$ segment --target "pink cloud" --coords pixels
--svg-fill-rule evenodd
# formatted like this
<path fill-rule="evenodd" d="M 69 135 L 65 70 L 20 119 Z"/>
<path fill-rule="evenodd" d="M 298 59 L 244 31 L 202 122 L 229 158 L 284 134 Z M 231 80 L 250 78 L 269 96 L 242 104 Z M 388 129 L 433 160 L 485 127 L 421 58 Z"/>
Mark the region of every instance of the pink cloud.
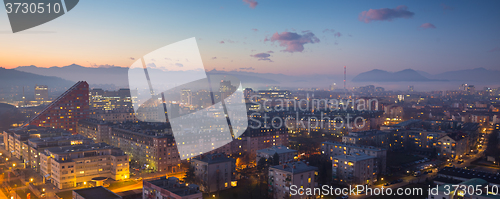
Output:
<path fill-rule="evenodd" d="M 256 32 L 259 30 L 255 28 L 251 29 Z"/>
<path fill-rule="evenodd" d="M 274 62 L 268 57 L 272 56 L 268 53 L 257 53 L 259 54 L 250 55 L 251 57 L 258 58 L 259 61 L 265 61 Z"/>
<path fill-rule="evenodd" d="M 311 32 L 306 32 L 305 34 L 301 35 L 296 33 L 290 32 L 283 32 L 280 34 L 276 32 L 273 35 L 269 40 L 267 37 L 264 41 L 279 42 L 279 45 L 286 48 L 283 52 L 302 52 L 304 49 L 304 45 L 308 43 L 317 43 L 321 41 Z"/>
<path fill-rule="evenodd" d="M 430 28 L 435 29 L 436 27 L 436 26 L 430 23 L 425 23 L 421 25 L 420 28 L 426 29 Z"/>
<path fill-rule="evenodd" d="M 499 52 L 500 50 L 500 48 L 498 47 L 496 47 L 492 49 L 487 52 Z"/>
<path fill-rule="evenodd" d="M 335 32 L 334 29 L 326 29 L 322 31 L 324 32 L 323 33 L 329 32 L 334 33 Z"/>
<path fill-rule="evenodd" d="M 445 4 L 441 4 L 441 5 L 444 11 L 445 10 L 454 10 L 454 8 Z"/>
<path fill-rule="evenodd" d="M 254 0 L 243 0 L 244 3 L 248 4 L 250 8 L 254 9 L 258 4 L 259 3 Z"/>
<path fill-rule="evenodd" d="M 408 7 L 404 5 L 400 5 L 393 9 L 389 8 L 373 9 L 369 9 L 368 11 L 364 11 L 360 13 L 358 19 L 363 22 L 368 23 L 372 21 L 392 21 L 393 19 L 400 18 L 411 18 L 415 13 L 408 11 Z"/>
<path fill-rule="evenodd" d="M 218 42 L 221 44 L 222 44 L 226 43 L 223 41 Z"/>

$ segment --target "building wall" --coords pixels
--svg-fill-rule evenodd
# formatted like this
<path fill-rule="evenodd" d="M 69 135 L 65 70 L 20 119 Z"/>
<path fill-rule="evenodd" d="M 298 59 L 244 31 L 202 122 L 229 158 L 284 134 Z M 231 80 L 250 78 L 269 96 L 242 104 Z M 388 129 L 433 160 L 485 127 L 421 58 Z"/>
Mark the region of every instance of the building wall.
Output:
<path fill-rule="evenodd" d="M 233 161 L 229 161 L 209 164 L 209 163 L 195 159 L 191 159 L 191 164 L 195 170 L 195 174 L 196 178 L 200 180 L 200 190 L 207 193 L 215 192 L 215 191 L 228 189 L 231 188 L 231 182 L 233 178 L 233 173 L 235 166 Z"/>
<path fill-rule="evenodd" d="M 52 185 L 53 184 L 60 189 L 62 189 L 81 186 L 91 182 L 91 179 L 97 177 L 107 177 L 114 180 L 124 180 L 130 177 L 129 173 L 128 156 L 126 155 L 111 155 L 111 150 L 99 150 L 98 153 L 104 153 L 105 155 L 92 156 L 88 157 L 75 158 L 67 159 L 63 157 L 59 157 L 56 155 L 41 154 L 41 169 L 44 176 L 50 173 Z M 72 154 L 69 156 L 73 156 L 76 154 Z"/>
<path fill-rule="evenodd" d="M 299 188 L 316 188 L 316 172 L 313 170 L 300 173 L 293 173 L 286 171 L 281 170 L 274 168 L 269 168 L 269 178 L 272 179 L 272 189 L 270 193 L 275 198 L 284 198 L 299 199 L 314 198 L 314 196 L 300 195 L 295 195 L 290 197 L 290 186 L 295 185 Z"/>
<path fill-rule="evenodd" d="M 340 158 L 336 159 L 334 157 L 332 168 L 332 173 L 334 180 L 335 180 L 343 184 L 359 185 L 363 185 L 367 184 L 371 185 L 377 178 L 376 174 L 373 170 L 376 165 L 375 164 L 374 158 L 357 161 L 352 161 L 345 159 Z"/>

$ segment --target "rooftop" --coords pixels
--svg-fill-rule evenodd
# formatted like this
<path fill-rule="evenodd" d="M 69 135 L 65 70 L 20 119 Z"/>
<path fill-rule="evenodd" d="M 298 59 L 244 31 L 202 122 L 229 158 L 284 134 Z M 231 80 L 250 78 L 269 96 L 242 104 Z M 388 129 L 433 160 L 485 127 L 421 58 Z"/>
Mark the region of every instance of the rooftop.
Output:
<path fill-rule="evenodd" d="M 235 159 L 227 157 L 225 154 L 221 154 L 219 153 L 217 154 L 207 154 L 201 155 L 192 159 L 192 160 L 196 160 L 208 163 L 208 164 L 219 163 L 224 162 L 235 161 Z"/>
<path fill-rule="evenodd" d="M 500 174 L 498 173 L 490 173 L 479 171 L 460 168 L 446 167 L 444 168 L 438 172 L 438 174 L 450 176 L 460 177 L 468 179 L 479 178 L 480 178 L 490 183 L 499 184 L 500 184 Z"/>
<path fill-rule="evenodd" d="M 343 147 L 345 146 L 346 147 L 361 149 L 375 151 L 382 151 L 387 149 L 385 149 L 380 148 L 371 146 L 367 146 L 352 144 L 340 142 L 333 142 L 327 141 L 322 143 L 322 144 L 326 144 L 335 145 Z"/>
<path fill-rule="evenodd" d="M 168 180 L 165 176 L 161 178 L 156 180 L 149 181 L 145 181 L 145 183 L 149 183 L 154 185 L 162 189 L 168 190 L 169 191 L 179 196 L 185 196 L 190 195 L 197 194 L 201 193 L 198 186 L 193 184 L 187 185 L 184 183 L 179 183 L 179 179 L 175 177 L 169 177 Z"/>
<path fill-rule="evenodd" d="M 294 174 L 297 173 L 301 173 L 309 171 L 313 171 L 318 170 L 318 168 L 313 166 L 309 166 L 308 163 L 303 163 L 305 162 L 297 161 L 299 162 L 295 162 L 284 164 L 279 165 L 271 167 L 271 168 L 283 171 L 290 172 Z"/>
<path fill-rule="evenodd" d="M 120 196 L 101 186 L 98 187 L 86 188 L 85 189 L 73 190 L 73 192 L 77 192 L 76 193 L 84 198 L 91 199 L 97 198 L 116 199 L 121 199 L 121 196 Z"/>
<path fill-rule="evenodd" d="M 354 153 L 356 154 L 346 155 L 342 155 L 334 156 L 333 159 L 345 160 L 349 161 L 353 161 L 353 162 L 376 158 L 377 157 L 367 155 L 363 153 Z"/>
<path fill-rule="evenodd" d="M 276 153 L 281 154 L 286 153 L 290 153 L 297 152 L 297 150 L 289 149 L 287 147 L 283 146 L 274 146 L 269 148 L 258 150 L 257 149 L 257 153 L 265 153 L 273 155 Z"/>
<path fill-rule="evenodd" d="M 57 154 L 62 154 L 74 152 L 79 152 L 95 150 L 104 149 L 119 149 L 104 143 L 92 143 L 94 144 L 84 145 L 76 145 L 59 147 L 55 147 L 46 149 L 52 153 Z"/>

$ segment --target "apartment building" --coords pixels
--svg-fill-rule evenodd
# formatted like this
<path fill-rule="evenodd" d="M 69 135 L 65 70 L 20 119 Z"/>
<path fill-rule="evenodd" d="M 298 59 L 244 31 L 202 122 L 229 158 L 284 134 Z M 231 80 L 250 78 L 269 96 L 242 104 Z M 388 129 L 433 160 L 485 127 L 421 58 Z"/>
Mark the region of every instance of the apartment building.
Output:
<path fill-rule="evenodd" d="M 232 154 L 238 154 L 245 153 L 249 154 L 250 160 L 255 160 L 257 155 L 257 151 L 275 146 L 288 146 L 289 142 L 289 138 L 288 133 L 286 128 L 265 128 L 264 127 L 255 129 L 249 128 L 237 139 L 233 140 L 232 145 Z"/>
<path fill-rule="evenodd" d="M 76 123 L 81 119 L 87 119 L 89 112 L 89 86 L 87 82 L 83 81 L 79 81 L 74 85 L 53 101 L 46 107 L 35 116 L 28 121 L 25 125 L 31 125 L 43 127 L 47 127 L 58 128 L 66 130 L 73 133 L 76 133 Z"/>
<path fill-rule="evenodd" d="M 342 142 L 352 144 L 354 144 L 372 146 L 380 147 L 384 148 L 388 148 L 389 144 L 389 135 L 387 132 L 375 130 L 368 130 L 370 131 L 350 132 L 349 133 L 349 134 L 342 137 Z"/>
<path fill-rule="evenodd" d="M 468 137 L 467 134 L 463 133 L 452 133 L 448 135 L 446 135 L 438 139 L 437 146 L 438 156 L 445 157 L 453 159 L 457 159 L 462 157 L 462 156 L 466 154 L 469 149 L 468 141 Z"/>
<path fill-rule="evenodd" d="M 123 109 L 105 110 L 92 110 L 89 116 L 89 118 L 106 122 L 115 122 L 134 121 L 138 121 L 137 117 L 135 116 L 134 111 L 132 108 L 121 108 Z"/>
<path fill-rule="evenodd" d="M 92 140 L 81 135 L 69 135 L 67 136 L 50 137 L 42 138 L 32 138 L 28 140 L 28 148 L 29 160 L 25 162 L 26 164 L 26 168 L 30 168 L 40 173 L 40 156 L 43 151 L 47 148 L 67 146 L 76 145 L 88 145 L 94 142 Z"/>
<path fill-rule="evenodd" d="M 5 149 L 11 153 L 11 155 L 23 161 L 23 162 L 30 163 L 30 152 L 28 144 L 28 140 L 34 138 L 44 138 L 51 137 L 68 136 L 72 134 L 67 131 L 60 129 L 49 128 L 45 127 L 31 126 L 25 126 L 27 127 L 22 127 L 8 130 L 3 132 L 3 136 Z"/>
<path fill-rule="evenodd" d="M 290 162 L 294 161 L 297 157 L 298 150 L 289 149 L 288 147 L 282 146 L 274 146 L 269 148 L 258 150 L 257 149 L 256 160 L 257 164 L 262 157 L 266 160 L 270 158 L 273 158 L 275 154 L 278 154 L 279 158 L 279 164 L 287 163 Z"/>
<path fill-rule="evenodd" d="M 235 170 L 235 159 L 227 157 L 225 154 L 208 154 L 206 155 L 201 155 L 197 157 L 191 159 L 190 163 L 194 170 L 195 176 L 199 184 L 201 190 L 208 193 L 228 189 L 232 187 L 232 183 L 234 178 L 233 173 Z"/>
<path fill-rule="evenodd" d="M 78 121 L 77 126 L 77 133 L 93 140 L 98 143 L 101 142 L 110 143 L 109 137 L 110 135 L 110 128 L 109 123 L 102 120 L 90 119 L 84 119 L 86 120 L 82 120 Z"/>
<path fill-rule="evenodd" d="M 143 194 L 142 198 L 145 199 L 151 198 L 162 199 L 168 199 L 172 198 L 179 199 L 202 199 L 202 193 L 197 185 L 193 184 L 188 185 L 184 183 L 180 183 L 178 178 L 174 177 L 170 177 L 167 179 L 166 177 L 162 177 L 159 179 L 148 181 L 143 181 Z"/>
<path fill-rule="evenodd" d="M 341 155 L 333 157 L 332 166 L 332 175 L 334 180 L 342 184 L 353 185 L 364 185 L 366 184 L 371 185 L 372 183 L 377 181 L 377 173 L 373 171 L 376 167 L 376 157 L 367 155 L 363 153 L 355 153 L 350 155 Z"/>
<path fill-rule="evenodd" d="M 123 150 L 128 156 L 133 165 L 143 167 L 161 172 L 175 172 L 179 171 L 181 161 L 179 157 L 179 153 L 177 149 L 177 145 L 175 141 L 168 123 L 149 123 L 141 122 L 137 123 L 129 122 L 111 126 L 110 131 L 110 137 L 109 144 Z"/>
<path fill-rule="evenodd" d="M 386 172 L 387 153 L 386 149 L 369 146 L 357 145 L 338 142 L 323 142 L 321 145 L 321 150 L 322 154 L 327 155 L 333 162 L 333 157 L 341 155 L 350 155 L 358 153 L 363 153 L 367 155 L 375 157 L 375 163 L 373 163 L 377 166 L 373 169 L 376 174 L 382 174 Z"/>
<path fill-rule="evenodd" d="M 49 148 L 45 149 L 40 155 L 40 166 L 41 174 L 55 186 L 60 189 L 64 189 L 68 188 L 77 187 L 90 183 L 99 178 L 109 178 L 115 180 L 124 180 L 129 178 L 129 168 L 128 155 L 118 148 L 102 143 L 95 143 L 97 144 L 83 145 L 78 145 Z"/>
<path fill-rule="evenodd" d="M 269 193 L 275 198 L 285 198 L 298 199 L 315 198 L 315 196 L 301 195 L 291 195 L 290 191 L 290 187 L 294 185 L 296 186 L 296 189 L 301 188 L 314 188 L 318 186 L 317 183 L 318 168 L 299 161 L 275 166 L 269 168 Z"/>

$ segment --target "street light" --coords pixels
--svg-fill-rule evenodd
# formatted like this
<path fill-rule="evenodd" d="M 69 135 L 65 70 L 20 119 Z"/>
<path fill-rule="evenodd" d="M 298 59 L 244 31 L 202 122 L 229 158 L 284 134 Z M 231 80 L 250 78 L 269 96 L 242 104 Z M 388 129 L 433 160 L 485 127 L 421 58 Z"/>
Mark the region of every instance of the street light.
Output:
<path fill-rule="evenodd" d="M 30 182 L 33 182 L 33 178 L 30 178 Z"/>

